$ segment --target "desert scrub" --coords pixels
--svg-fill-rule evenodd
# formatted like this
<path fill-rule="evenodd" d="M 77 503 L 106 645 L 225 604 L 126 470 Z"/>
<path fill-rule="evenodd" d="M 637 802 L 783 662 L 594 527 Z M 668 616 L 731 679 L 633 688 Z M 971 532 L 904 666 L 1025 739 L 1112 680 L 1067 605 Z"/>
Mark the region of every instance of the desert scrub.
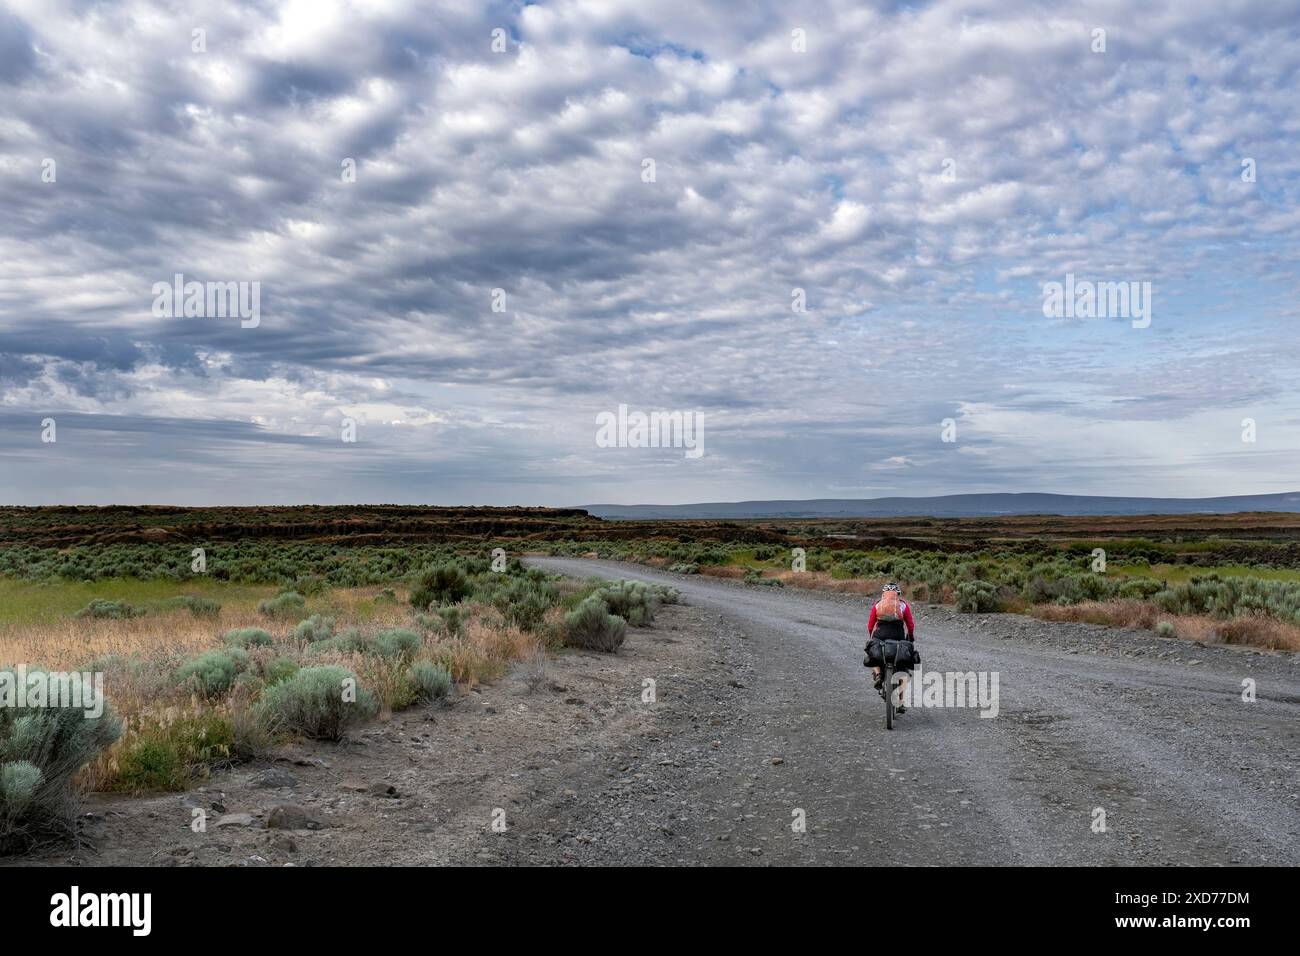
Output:
<path fill-rule="evenodd" d="M 354 673 L 340 666 L 322 666 L 301 669 L 290 678 L 264 692 L 259 708 L 267 725 L 275 731 L 299 734 L 310 738 L 335 741 L 341 740 L 351 727 L 375 715 L 378 711 L 378 703 L 373 693 L 359 687 Z"/>
<path fill-rule="evenodd" d="M 508 566 L 507 572 L 490 572 L 477 574 L 472 583 L 472 601 L 495 607 L 507 622 L 526 631 L 533 631 L 540 627 L 547 611 L 561 602 L 561 589 L 548 573 L 536 568 L 524 569 L 516 560 Z"/>
<path fill-rule="evenodd" d="M 411 592 L 410 602 L 413 607 L 422 611 L 429 609 L 433 604 L 457 604 L 469 595 L 471 591 L 469 577 L 458 563 L 447 562 L 428 569 L 421 574 Z"/>
<path fill-rule="evenodd" d="M 105 701 L 100 716 L 87 716 L 85 707 L 26 707 L 27 699 L 16 695 L 0 709 L 0 854 L 18 850 L 47 837 L 71 832 L 75 799 L 74 777 L 83 766 L 99 757 L 121 735 L 121 724 Z M 100 700 L 89 686 L 84 688 L 79 673 L 68 674 L 68 687 L 76 701 Z M 0 686 L 11 694 L 17 688 L 19 675 L 8 669 L 0 671 Z M 28 688 L 40 672 L 27 671 Z"/>
<path fill-rule="evenodd" d="M 422 643 L 420 636 L 412 631 L 401 629 L 392 629 L 379 632 L 375 635 L 371 644 L 372 652 L 386 658 L 401 658 L 410 659 L 420 650 Z"/>
<path fill-rule="evenodd" d="M 453 638 L 461 635 L 464 620 L 461 607 L 453 605 L 438 607 L 432 614 L 417 613 L 415 618 L 417 626 L 429 633 Z"/>
<path fill-rule="evenodd" d="M 237 677 L 248 669 L 250 660 L 247 651 L 232 647 L 205 652 L 180 667 L 175 674 L 177 682 L 191 689 L 205 699 L 214 700 L 223 696 L 229 692 Z"/>
<path fill-rule="evenodd" d="M 290 678 L 300 669 L 300 665 L 295 660 L 285 657 L 276 657 L 265 661 L 261 669 L 261 675 L 265 685 L 269 687 L 281 683 Z"/>
<path fill-rule="evenodd" d="M 332 654 L 337 655 L 366 654 L 375 652 L 374 638 L 355 627 L 350 627 L 333 637 L 308 644 L 305 650 L 306 657 L 318 657 Z"/>
<path fill-rule="evenodd" d="M 335 618 L 315 614 L 310 617 L 298 623 L 293 632 L 294 639 L 302 643 L 309 643 L 327 640 L 334 636 Z"/>
<path fill-rule="evenodd" d="M 958 585 L 956 589 L 956 597 L 957 609 L 963 613 L 989 613 L 998 611 L 1000 604 L 995 586 L 987 582 L 981 581 L 967 581 Z"/>
<path fill-rule="evenodd" d="M 303 595 L 294 591 L 288 591 L 259 603 L 258 608 L 259 613 L 275 620 L 297 620 L 305 615 L 305 599 Z"/>
<path fill-rule="evenodd" d="M 429 661 L 418 661 L 410 667 L 409 679 L 416 692 L 417 698 L 421 703 L 430 703 L 444 701 L 450 697 L 453 687 L 452 675 L 446 668 Z"/>
<path fill-rule="evenodd" d="M 125 601 L 96 598 L 78 612 L 76 616 L 80 619 L 109 619 L 116 620 L 127 619 L 143 615 L 146 611 L 134 607 Z"/>
<path fill-rule="evenodd" d="M 620 581 L 594 592 L 604 602 L 610 613 L 617 615 L 633 626 L 643 626 L 651 624 L 661 604 L 676 604 L 680 598 L 677 589 L 635 581 Z"/>
<path fill-rule="evenodd" d="M 565 643 L 571 646 L 607 652 L 617 651 L 625 639 L 627 623 L 622 617 L 610 613 L 604 599 L 598 595 L 591 595 L 565 616 Z"/>
<path fill-rule="evenodd" d="M 1166 638 L 1172 638 L 1177 636 L 1176 626 L 1171 622 L 1166 620 L 1161 620 L 1157 625 L 1155 631 L 1158 636 Z"/>
<path fill-rule="evenodd" d="M 273 642 L 272 636 L 266 631 L 260 628 L 252 627 L 230 629 L 222 637 L 223 643 L 230 647 L 245 649 L 252 647 L 261 647 L 270 646 Z"/>

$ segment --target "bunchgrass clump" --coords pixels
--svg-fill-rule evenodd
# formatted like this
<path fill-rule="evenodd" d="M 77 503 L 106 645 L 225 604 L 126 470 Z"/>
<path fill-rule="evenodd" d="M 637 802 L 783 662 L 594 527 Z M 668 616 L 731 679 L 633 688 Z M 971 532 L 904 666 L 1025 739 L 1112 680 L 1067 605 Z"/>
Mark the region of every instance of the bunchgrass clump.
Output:
<path fill-rule="evenodd" d="M 135 793 L 154 791 L 174 792 L 186 789 L 197 775 L 207 775 L 215 768 L 234 762 L 236 747 L 235 729 L 227 718 L 210 709 L 164 721 L 147 719 L 134 729 L 117 756 L 116 774 L 108 785 L 110 789 Z"/>

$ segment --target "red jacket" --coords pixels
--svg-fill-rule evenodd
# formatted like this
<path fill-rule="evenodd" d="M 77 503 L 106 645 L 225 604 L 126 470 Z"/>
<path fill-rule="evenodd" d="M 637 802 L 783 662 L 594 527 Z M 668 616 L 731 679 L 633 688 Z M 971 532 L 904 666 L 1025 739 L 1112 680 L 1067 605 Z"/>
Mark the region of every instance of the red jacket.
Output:
<path fill-rule="evenodd" d="M 900 600 L 900 607 L 908 636 L 914 637 L 915 631 L 915 626 L 909 603 Z M 868 633 L 870 634 L 874 632 L 877 622 L 877 604 L 873 604 L 870 614 L 868 624 Z"/>

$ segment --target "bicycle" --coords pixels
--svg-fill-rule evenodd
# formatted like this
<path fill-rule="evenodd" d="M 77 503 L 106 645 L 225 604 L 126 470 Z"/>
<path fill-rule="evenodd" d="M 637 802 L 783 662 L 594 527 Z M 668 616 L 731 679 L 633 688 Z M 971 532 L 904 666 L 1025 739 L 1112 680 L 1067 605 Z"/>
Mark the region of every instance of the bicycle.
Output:
<path fill-rule="evenodd" d="M 879 692 L 886 705 L 885 724 L 887 730 L 892 730 L 897 712 L 894 700 L 894 678 L 903 674 L 910 674 L 911 654 L 909 645 L 908 664 L 901 669 L 898 668 L 899 652 L 904 641 L 883 638 L 880 642 L 881 648 L 881 656 L 882 678 Z"/>

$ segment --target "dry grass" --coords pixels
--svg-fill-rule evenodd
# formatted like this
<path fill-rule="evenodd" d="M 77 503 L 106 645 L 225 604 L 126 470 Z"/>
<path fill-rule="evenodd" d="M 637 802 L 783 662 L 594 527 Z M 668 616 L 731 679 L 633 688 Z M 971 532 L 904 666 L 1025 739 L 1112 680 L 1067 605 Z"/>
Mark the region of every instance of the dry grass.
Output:
<path fill-rule="evenodd" d="M 1161 622 L 1170 622 L 1178 638 L 1206 643 L 1221 643 L 1275 650 L 1300 651 L 1300 627 L 1264 617 L 1242 616 L 1224 620 L 1204 615 L 1172 615 L 1164 613 L 1152 603 L 1128 599 L 1115 599 L 1108 601 L 1094 601 L 1065 606 L 1050 604 L 1008 607 L 1009 611 L 1028 614 L 1049 621 L 1091 623 L 1106 626 L 1155 630 Z M 886 581 L 882 579 L 836 579 L 826 572 L 801 572 L 764 570 L 763 576 L 777 578 L 786 586 L 867 596 L 875 596 Z M 924 584 L 899 582 L 910 599 L 952 604 L 954 597 L 953 589 L 945 585 L 940 593 L 928 594 Z M 741 579 L 747 570 L 737 565 L 702 567 L 699 573 L 718 578 Z"/>
<path fill-rule="evenodd" d="M 465 625 L 459 638 L 441 641 L 432 648 L 432 659 L 446 667 L 458 684 L 471 688 L 478 683 L 495 679 L 504 674 L 512 662 L 535 653 L 544 645 L 539 637 L 502 622 L 499 618 L 495 621 L 472 617 Z"/>
<path fill-rule="evenodd" d="M 1163 622 L 1169 622 L 1178 638 L 1206 643 L 1216 642 L 1274 650 L 1300 651 L 1300 627 L 1263 617 L 1241 616 L 1224 620 L 1205 615 L 1168 615 L 1154 605 L 1144 601 L 1118 600 L 1087 602 L 1066 606 L 1050 604 L 1029 608 L 1027 613 L 1044 620 L 1092 623 L 1107 626 L 1137 628 L 1154 630 Z"/>
<path fill-rule="evenodd" d="M 706 565 L 700 567 L 699 573 L 707 576 L 728 579 L 739 579 L 744 577 L 746 569 L 742 567 L 734 565 Z"/>
<path fill-rule="evenodd" d="M 829 572 L 813 571 L 802 572 L 780 571 L 764 573 L 763 577 L 774 577 L 787 586 L 841 593 L 865 595 L 878 593 L 881 585 L 867 579 L 851 578 L 836 579 L 831 576 Z"/>
<path fill-rule="evenodd" d="M 169 727 L 206 719 L 231 726 L 239 749 L 272 745 L 269 736 L 262 735 L 252 710 L 256 691 L 238 685 L 222 701 L 201 701 L 174 680 L 177 667 L 202 652 L 223 646 L 222 634 L 235 627 L 259 627 L 273 635 L 274 645 L 248 649 L 254 665 L 275 657 L 291 658 L 303 666 L 338 664 L 356 673 L 361 686 L 374 693 L 380 704 L 380 720 L 415 702 L 416 691 L 409 678 L 410 659 L 358 653 L 326 652 L 307 657 L 292 635 L 296 622 L 274 621 L 257 612 L 254 601 L 223 607 L 218 620 L 194 618 L 186 609 L 120 620 L 65 619 L 0 626 L 0 662 L 63 670 L 83 670 L 92 664 L 104 673 L 105 695 L 125 726 L 122 738 L 83 771 L 82 782 L 94 789 L 123 789 L 122 757 L 132 749 L 166 734 Z M 446 666 L 458 683 L 467 687 L 502 676 L 513 662 L 543 653 L 548 640 L 506 624 L 498 610 L 485 605 L 463 605 L 463 627 L 457 636 L 425 634 L 415 658 Z M 381 598 L 381 587 L 338 590 L 308 600 L 308 611 L 336 619 L 336 632 L 355 625 L 367 631 L 411 627 L 411 610 L 400 593 L 396 600 Z M 563 609 L 548 611 L 544 633 L 562 633 Z M 207 767 L 195 766 L 195 772 L 203 774 Z"/>

